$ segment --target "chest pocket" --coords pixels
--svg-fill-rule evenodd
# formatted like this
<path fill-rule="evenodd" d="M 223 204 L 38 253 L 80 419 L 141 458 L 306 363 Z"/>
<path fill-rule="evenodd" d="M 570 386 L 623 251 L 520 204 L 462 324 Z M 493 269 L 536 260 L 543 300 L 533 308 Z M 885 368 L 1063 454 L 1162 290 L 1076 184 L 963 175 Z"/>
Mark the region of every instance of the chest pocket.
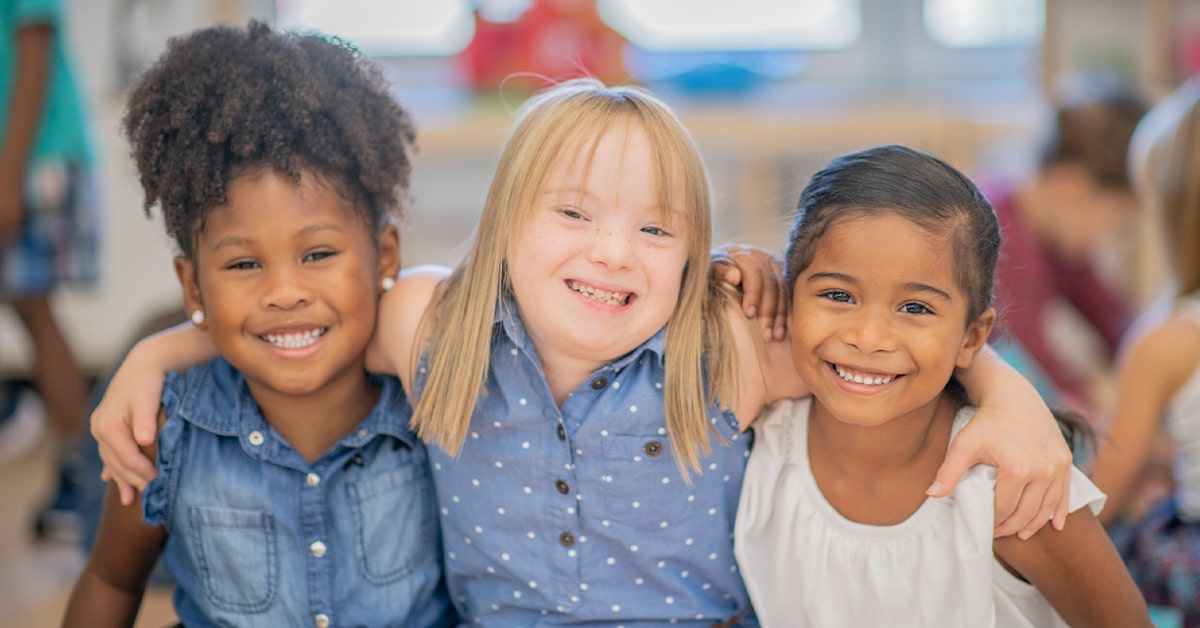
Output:
<path fill-rule="evenodd" d="M 646 531 L 667 530 L 689 518 L 700 505 L 697 501 L 695 488 L 685 483 L 679 471 L 666 435 L 610 435 L 603 440 L 604 473 L 600 483 L 604 511 L 601 517 Z"/>
<path fill-rule="evenodd" d="M 374 585 L 388 584 L 404 577 L 434 558 L 437 543 L 436 512 L 429 468 L 424 456 L 410 458 L 400 467 L 371 474 L 362 481 L 347 484 L 346 496 L 355 527 L 355 550 L 360 571 L 365 581 Z"/>
<path fill-rule="evenodd" d="M 274 604 L 277 596 L 279 576 L 279 559 L 274 518 L 269 511 L 196 506 L 188 507 L 190 533 L 194 535 L 199 569 L 202 575 L 207 601 L 215 607 L 226 611 L 242 613 L 254 613 L 266 611 Z"/>

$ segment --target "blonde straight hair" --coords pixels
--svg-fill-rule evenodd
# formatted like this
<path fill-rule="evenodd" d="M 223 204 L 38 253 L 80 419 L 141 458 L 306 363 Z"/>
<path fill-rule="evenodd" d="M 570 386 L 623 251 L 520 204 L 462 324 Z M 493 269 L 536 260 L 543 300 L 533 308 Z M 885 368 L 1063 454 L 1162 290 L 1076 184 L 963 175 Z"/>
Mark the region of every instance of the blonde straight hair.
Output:
<path fill-rule="evenodd" d="M 593 79 L 577 79 L 550 87 L 531 98 L 519 109 L 516 122 L 507 139 L 467 256 L 436 291 L 420 327 L 429 331 L 428 378 L 415 407 L 412 425 L 420 437 L 455 456 L 459 453 L 488 374 L 496 313 L 502 297 L 512 294 L 504 258 L 556 164 L 576 158 L 609 130 L 634 123 L 646 132 L 657 163 L 662 212 L 678 207 L 684 210 L 689 251 L 678 302 L 666 326 L 664 402 L 668 431 L 681 472 L 686 480 L 689 469 L 699 471 L 701 457 L 711 452 L 709 410 L 714 399 L 727 406 L 733 403 L 735 391 L 732 345 L 724 309 L 728 293 L 708 280 L 709 250 L 711 246 L 711 203 L 708 177 L 694 140 L 668 106 L 642 89 L 626 86 L 608 87 Z M 682 176 L 684 199 L 669 198 L 676 187 L 665 183 Z"/>
<path fill-rule="evenodd" d="M 1175 281 L 1178 297 L 1200 291 L 1200 79 L 1192 79 L 1160 105 L 1145 121 L 1147 133 L 1152 134 L 1147 148 L 1136 155 L 1131 164 L 1135 180 L 1150 187 L 1151 196 L 1159 205 L 1162 231 Z"/>

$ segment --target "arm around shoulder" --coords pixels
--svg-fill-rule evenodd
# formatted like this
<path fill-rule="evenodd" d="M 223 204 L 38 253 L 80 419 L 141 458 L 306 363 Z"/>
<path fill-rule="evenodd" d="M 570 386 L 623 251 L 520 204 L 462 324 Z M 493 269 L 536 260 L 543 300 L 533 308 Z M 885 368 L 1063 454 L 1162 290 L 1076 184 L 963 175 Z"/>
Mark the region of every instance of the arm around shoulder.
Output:
<path fill-rule="evenodd" d="M 141 455 L 136 446 L 153 444 L 155 436 L 155 419 L 158 413 L 165 375 L 168 371 L 185 369 L 213 358 L 217 353 L 210 335 L 189 323 L 185 323 L 142 339 L 131 349 L 113 376 L 90 418 L 91 432 L 98 441 L 100 454 L 105 464 L 105 477 L 116 480 L 124 502 L 129 503 L 133 498 L 132 487 L 141 487 L 154 476 L 153 465 Z"/>
<path fill-rule="evenodd" d="M 448 268 L 432 265 L 422 265 L 404 269 L 399 275 L 393 288 L 385 292 L 380 300 L 375 334 L 367 351 L 367 367 L 370 371 L 398 375 L 406 391 L 411 393 L 412 370 L 429 331 L 421 328 L 422 320 L 437 288 L 450 272 Z"/>
<path fill-rule="evenodd" d="M 1019 533 L 1026 538 L 1053 518 L 1056 527 L 1061 528 L 1066 519 L 1072 454 L 1051 412 L 1034 387 L 986 344 L 969 368 L 956 370 L 956 375 L 978 407 L 975 419 L 955 438 L 929 494 L 940 497 L 948 494 L 961 476 L 972 464 L 985 463 L 997 467 L 998 480 L 996 498 L 997 536 Z"/>
<path fill-rule="evenodd" d="M 803 397 L 811 394 L 811 389 L 799 376 L 795 368 L 789 340 L 768 340 L 763 338 L 754 321 L 747 319 L 737 303 L 729 303 L 725 309 L 729 322 L 734 347 L 738 389 L 737 400 L 732 408 L 742 430 L 747 430 L 766 405 L 782 399 Z"/>

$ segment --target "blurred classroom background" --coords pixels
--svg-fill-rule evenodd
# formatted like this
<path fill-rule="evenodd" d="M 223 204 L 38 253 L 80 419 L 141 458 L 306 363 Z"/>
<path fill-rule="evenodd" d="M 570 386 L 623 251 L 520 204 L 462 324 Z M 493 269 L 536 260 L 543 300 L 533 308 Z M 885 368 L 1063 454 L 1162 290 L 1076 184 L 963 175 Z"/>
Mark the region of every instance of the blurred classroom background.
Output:
<path fill-rule="evenodd" d="M 539 84 L 534 77 L 564 78 L 585 72 L 608 81 L 643 83 L 677 109 L 697 139 L 709 167 L 715 192 L 716 242 L 746 242 L 776 250 L 784 239 L 784 224 L 808 175 L 837 154 L 881 143 L 903 143 L 937 154 L 971 174 L 1017 176 L 1034 171 L 1035 146 L 1056 98 L 1094 80 L 1126 82 L 1153 104 L 1200 70 L 1200 3 L 1193 0 L 791 0 L 367 0 L 65 0 L 70 51 L 90 108 L 104 212 L 100 280 L 93 288 L 63 290 L 55 300 L 71 348 L 90 376 L 98 378 L 113 365 L 147 320 L 180 304 L 170 245 L 157 216 L 147 219 L 135 171 L 117 131 L 127 84 L 161 52 L 168 38 L 204 25 L 263 19 L 283 28 L 316 29 L 344 36 L 381 62 L 418 126 L 418 147 L 410 215 L 402 234 L 404 264 L 456 262 L 478 214 L 513 108 Z M 49 487 L 54 462 L 44 438 L 6 457 L 0 449 L 0 626 L 54 626 L 84 557 L 75 545 L 35 536 L 31 523 Z M 1143 212 L 1095 260 L 1108 280 L 1140 307 L 1151 307 L 1164 282 L 1154 230 Z M 1097 342 L 1065 307 L 1053 336 L 1103 399 L 1108 366 L 1097 359 Z M 20 382 L 28 378 L 29 345 L 11 312 L 0 307 L 0 377 Z M 144 609 L 142 625 L 161 626 L 171 619 L 168 594 L 157 590 Z"/>

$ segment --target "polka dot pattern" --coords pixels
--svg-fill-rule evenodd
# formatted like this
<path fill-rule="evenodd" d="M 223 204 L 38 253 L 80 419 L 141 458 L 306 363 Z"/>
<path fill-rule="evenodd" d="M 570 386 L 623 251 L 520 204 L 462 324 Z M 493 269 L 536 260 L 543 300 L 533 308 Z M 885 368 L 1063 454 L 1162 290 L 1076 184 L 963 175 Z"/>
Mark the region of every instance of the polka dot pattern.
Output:
<path fill-rule="evenodd" d="M 704 459 L 703 473 L 691 473 L 690 485 L 681 478 L 665 424 L 663 406 L 662 333 L 620 360 L 603 367 L 581 382 L 559 409 L 553 401 L 519 322 L 505 317 L 504 333 L 496 335 L 486 394 L 480 396 L 462 451 L 453 459 L 435 446 L 429 448 L 439 501 L 447 576 L 453 599 L 460 599 L 460 610 L 483 625 L 529 625 L 539 621 L 620 625 L 621 621 L 707 626 L 748 610 L 748 596 L 733 563 L 732 529 L 749 439 L 739 440 L 735 418 L 714 410 L 708 420 L 730 446 L 713 441 L 713 454 Z"/>

